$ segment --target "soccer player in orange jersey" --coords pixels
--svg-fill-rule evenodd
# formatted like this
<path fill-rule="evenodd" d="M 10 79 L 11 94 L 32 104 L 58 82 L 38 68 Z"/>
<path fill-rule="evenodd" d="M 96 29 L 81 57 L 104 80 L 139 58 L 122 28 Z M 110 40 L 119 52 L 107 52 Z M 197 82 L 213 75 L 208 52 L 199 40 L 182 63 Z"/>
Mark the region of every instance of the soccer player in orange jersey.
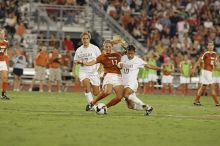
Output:
<path fill-rule="evenodd" d="M 0 74 L 2 81 L 2 92 L 1 99 L 5 99 L 7 100 L 11 99 L 7 96 L 6 95 L 7 88 L 8 84 L 8 68 L 9 70 L 8 61 L 9 61 L 8 58 L 7 53 L 8 41 L 5 40 L 5 31 L 2 29 L 0 29 Z"/>
<path fill-rule="evenodd" d="M 107 108 L 111 107 L 111 106 L 115 105 L 120 102 L 123 97 L 123 90 L 122 79 L 120 70 L 117 66 L 121 59 L 121 54 L 116 52 L 113 52 L 112 50 L 113 44 L 110 40 L 106 40 L 103 45 L 104 47 L 104 51 L 105 53 L 98 56 L 95 60 L 88 62 L 85 61 L 80 63 L 87 65 L 93 65 L 97 63 L 101 63 L 102 64 L 104 68 L 104 72 L 103 89 L 91 103 L 87 105 L 87 111 L 91 110 L 94 105 L 100 100 L 106 97 L 114 91 L 116 95 L 111 101 L 106 104 Z"/>
<path fill-rule="evenodd" d="M 214 68 L 215 68 L 217 60 L 217 54 L 214 50 L 213 52 L 214 47 L 214 43 L 213 42 L 209 42 L 207 47 L 207 51 L 205 51 L 199 59 L 197 63 L 195 65 L 193 69 L 193 73 L 195 73 L 195 71 L 196 67 L 200 64 L 202 64 L 202 67 L 200 79 L 201 86 L 199 88 L 197 94 L 195 98 L 194 105 L 197 106 L 201 106 L 200 99 L 200 98 L 202 94 L 206 89 L 206 88 L 209 84 L 211 89 L 211 94 L 215 103 L 216 106 L 220 106 L 217 95 L 216 94 L 215 89 L 215 85 L 213 83 L 212 73 Z"/>

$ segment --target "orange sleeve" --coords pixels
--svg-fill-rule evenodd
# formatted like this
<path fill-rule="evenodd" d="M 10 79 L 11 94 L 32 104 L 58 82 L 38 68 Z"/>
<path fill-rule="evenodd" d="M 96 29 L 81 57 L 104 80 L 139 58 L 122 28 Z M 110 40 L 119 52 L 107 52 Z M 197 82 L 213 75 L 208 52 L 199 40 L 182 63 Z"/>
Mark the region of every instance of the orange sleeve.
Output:
<path fill-rule="evenodd" d="M 96 58 L 96 63 L 102 63 L 104 56 L 102 55 L 104 54 L 100 55 Z"/>

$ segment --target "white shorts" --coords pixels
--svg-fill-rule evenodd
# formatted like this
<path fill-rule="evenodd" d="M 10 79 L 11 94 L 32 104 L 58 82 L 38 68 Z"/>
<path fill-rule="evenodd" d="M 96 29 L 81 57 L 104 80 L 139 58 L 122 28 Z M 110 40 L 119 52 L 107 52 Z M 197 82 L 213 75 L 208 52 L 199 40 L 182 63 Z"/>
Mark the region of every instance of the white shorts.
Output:
<path fill-rule="evenodd" d="M 148 83 L 148 81 L 149 83 L 148 78 L 139 78 L 138 81 L 140 83 Z"/>
<path fill-rule="evenodd" d="M 93 73 L 79 72 L 79 78 L 81 83 L 84 79 L 89 79 L 91 84 L 95 86 L 100 86 L 100 77 L 98 73 L 98 72 Z"/>
<path fill-rule="evenodd" d="M 186 84 L 190 83 L 190 77 L 180 76 L 180 84 Z"/>
<path fill-rule="evenodd" d="M 201 70 L 200 81 L 200 83 L 206 85 L 213 84 L 213 81 L 212 72 L 207 70 Z"/>
<path fill-rule="evenodd" d="M 149 74 L 148 77 L 148 81 L 150 81 L 157 82 L 158 76 L 155 74 Z"/>
<path fill-rule="evenodd" d="M 162 78 L 162 83 L 172 83 L 173 81 L 173 76 L 169 75 L 163 75 Z"/>
<path fill-rule="evenodd" d="M 191 77 L 190 81 L 191 80 L 190 82 L 193 83 L 199 83 L 200 77 Z"/>
<path fill-rule="evenodd" d="M 136 81 L 123 81 L 123 84 L 124 88 L 130 87 L 128 88 L 132 89 L 135 93 L 137 90 L 138 86 L 138 82 Z"/>
<path fill-rule="evenodd" d="M 7 66 L 6 61 L 0 61 L 0 71 L 8 71 L 8 67 Z"/>
<path fill-rule="evenodd" d="M 213 83 L 217 83 L 220 84 L 220 77 L 213 77 Z"/>
<path fill-rule="evenodd" d="M 103 83 L 103 87 L 108 84 L 114 85 L 112 86 L 114 87 L 115 86 L 122 85 L 122 79 L 121 75 L 113 73 L 107 73 L 104 77 Z"/>

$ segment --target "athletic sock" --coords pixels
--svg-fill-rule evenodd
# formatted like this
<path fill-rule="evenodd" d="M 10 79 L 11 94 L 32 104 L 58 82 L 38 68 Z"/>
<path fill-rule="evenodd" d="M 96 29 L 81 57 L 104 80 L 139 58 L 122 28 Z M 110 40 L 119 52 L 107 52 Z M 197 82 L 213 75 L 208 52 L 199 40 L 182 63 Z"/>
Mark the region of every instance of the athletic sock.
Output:
<path fill-rule="evenodd" d="M 2 92 L 6 92 L 7 91 L 8 83 L 6 82 L 2 82 Z"/>
<path fill-rule="evenodd" d="M 142 105 L 146 105 L 135 95 L 137 94 L 133 93 L 129 95 L 128 99 L 132 101 L 136 104 L 138 104 L 142 106 Z"/>
<path fill-rule="evenodd" d="M 144 110 L 144 107 L 141 105 L 134 103 L 133 109 L 136 110 Z"/>
<path fill-rule="evenodd" d="M 90 103 L 93 101 L 93 97 L 91 92 L 87 92 L 89 93 L 85 93 L 86 99 L 87 97 L 87 102 Z"/>

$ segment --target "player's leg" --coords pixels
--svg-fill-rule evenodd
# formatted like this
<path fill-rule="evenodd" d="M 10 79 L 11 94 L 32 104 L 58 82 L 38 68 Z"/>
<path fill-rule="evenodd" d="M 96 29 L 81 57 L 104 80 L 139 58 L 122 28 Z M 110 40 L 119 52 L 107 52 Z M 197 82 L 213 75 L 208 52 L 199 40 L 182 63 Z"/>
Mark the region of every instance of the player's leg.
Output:
<path fill-rule="evenodd" d="M 4 70 L 1 71 L 2 83 L 2 99 L 10 100 L 8 99 L 11 99 L 7 96 L 6 95 L 7 90 L 8 86 L 8 71 Z"/>
<path fill-rule="evenodd" d="M 100 92 L 100 88 L 101 80 L 100 82 L 100 77 L 97 73 L 97 75 L 91 75 L 90 78 L 90 82 L 92 86 L 92 92 L 94 96 L 97 96 Z"/>
<path fill-rule="evenodd" d="M 95 105 L 97 102 L 111 94 L 113 90 L 113 85 L 111 84 L 106 84 L 108 85 L 104 85 L 103 89 L 91 103 L 93 104 L 91 105 Z"/>
<path fill-rule="evenodd" d="M 137 97 L 135 93 L 135 90 L 131 89 L 130 87 L 126 87 L 124 90 L 124 94 L 123 94 L 125 98 L 125 100 L 129 109 L 140 110 L 144 110 L 146 111 L 145 115 L 149 115 L 152 112 L 153 108 L 147 104 L 146 104 Z"/>
<path fill-rule="evenodd" d="M 169 90 L 168 88 L 169 94 L 172 94 L 172 83 L 168 83 L 168 86 Z"/>
<path fill-rule="evenodd" d="M 89 78 L 86 78 L 81 81 L 84 92 L 87 99 L 88 104 L 89 103 L 93 101 L 93 96 L 91 91 L 91 87 L 90 80 Z"/>
<path fill-rule="evenodd" d="M 201 106 L 200 100 L 202 93 L 204 93 L 206 89 L 207 85 L 203 84 L 201 84 L 197 92 L 197 94 L 194 100 L 194 105 Z"/>
<path fill-rule="evenodd" d="M 211 91 L 212 97 L 214 101 L 216 106 L 220 106 L 217 95 L 216 96 L 216 91 L 215 87 L 216 89 L 215 84 L 211 84 L 210 87 L 211 85 Z"/>
<path fill-rule="evenodd" d="M 110 94 L 111 94 L 113 89 L 113 85 L 111 84 L 107 84 L 103 86 L 103 90 L 101 90 L 101 91 L 97 96 L 96 98 L 91 101 L 91 102 L 86 105 L 86 111 L 91 111 L 94 105 L 99 101 L 106 97 Z"/>
<path fill-rule="evenodd" d="M 116 85 L 118 86 L 114 86 L 113 88 L 115 92 L 116 96 L 106 104 L 107 108 L 108 108 L 115 105 L 119 103 L 123 97 L 123 91 L 124 87 L 121 85 Z"/>

